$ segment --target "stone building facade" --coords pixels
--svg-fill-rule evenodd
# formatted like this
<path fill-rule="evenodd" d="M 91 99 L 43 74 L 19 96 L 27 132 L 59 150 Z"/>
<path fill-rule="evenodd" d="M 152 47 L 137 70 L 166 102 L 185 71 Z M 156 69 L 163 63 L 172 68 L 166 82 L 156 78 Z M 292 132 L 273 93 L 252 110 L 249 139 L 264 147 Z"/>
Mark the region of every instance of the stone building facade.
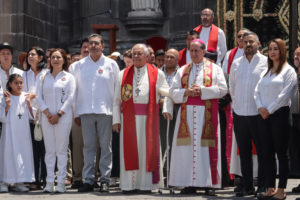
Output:
<path fill-rule="evenodd" d="M 166 40 L 166 47 L 174 47 L 179 49 L 185 46 L 185 32 L 200 24 L 200 12 L 205 7 L 215 8 L 216 0 L 211 0 L 207 1 L 191 0 L 145 0 L 145 5 L 140 4 L 143 0 L 8 0 L 0 0 L 0 42 L 10 42 L 15 48 L 15 55 L 14 59 L 16 62 L 16 55 L 22 51 L 26 51 L 32 46 L 38 45 L 45 49 L 53 47 L 59 47 L 67 49 L 71 52 L 79 48 L 80 40 L 93 32 L 91 24 L 114 24 L 118 29 L 116 32 L 116 50 L 122 52 L 130 48 L 134 44 L 140 42 L 144 42 L 153 37 L 158 37 Z M 110 52 L 109 46 L 110 36 L 108 29 L 100 32 L 103 35 L 106 47 L 104 53 L 109 54 Z"/>

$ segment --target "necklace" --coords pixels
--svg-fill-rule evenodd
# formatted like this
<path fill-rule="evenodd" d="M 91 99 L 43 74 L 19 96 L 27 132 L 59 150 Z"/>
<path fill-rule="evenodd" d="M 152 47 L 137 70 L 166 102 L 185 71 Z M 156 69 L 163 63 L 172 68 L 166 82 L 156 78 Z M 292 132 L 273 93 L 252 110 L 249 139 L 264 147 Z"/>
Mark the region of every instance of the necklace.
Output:
<path fill-rule="evenodd" d="M 23 103 L 20 103 L 20 99 L 22 94 L 20 96 L 11 96 L 11 98 L 10 98 L 15 105 L 17 106 L 16 111 L 17 112 L 19 113 L 17 115 L 19 119 L 21 119 L 23 115 L 22 114 L 24 113 L 23 109 L 20 108 L 22 108 L 21 105 Z M 16 99 L 13 97 L 17 97 L 16 98 L 19 97 L 18 100 L 19 101 L 15 100 Z"/>

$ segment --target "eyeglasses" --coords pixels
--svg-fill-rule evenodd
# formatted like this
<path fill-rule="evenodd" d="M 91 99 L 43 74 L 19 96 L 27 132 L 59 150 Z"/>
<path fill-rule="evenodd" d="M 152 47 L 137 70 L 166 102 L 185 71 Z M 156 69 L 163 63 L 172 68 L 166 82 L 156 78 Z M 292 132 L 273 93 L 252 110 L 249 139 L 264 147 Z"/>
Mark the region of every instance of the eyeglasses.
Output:
<path fill-rule="evenodd" d="M 236 36 L 238 37 L 236 38 L 242 38 L 244 36 L 241 34 Z"/>

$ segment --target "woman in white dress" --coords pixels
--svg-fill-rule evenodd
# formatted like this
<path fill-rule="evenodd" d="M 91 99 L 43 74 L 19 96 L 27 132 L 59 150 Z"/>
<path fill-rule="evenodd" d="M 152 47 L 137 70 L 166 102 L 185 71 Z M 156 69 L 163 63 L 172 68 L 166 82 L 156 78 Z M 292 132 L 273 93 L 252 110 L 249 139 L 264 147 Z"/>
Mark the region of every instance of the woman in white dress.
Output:
<path fill-rule="evenodd" d="M 287 62 L 286 54 L 287 54 L 285 42 L 280 39 L 272 39 L 268 45 L 268 67 L 267 71 L 262 73 L 262 76 L 256 87 L 254 95 L 258 111 L 260 114 L 258 121 L 259 134 L 260 138 L 259 139 L 263 145 L 262 154 L 265 163 L 263 167 L 266 176 L 265 185 L 267 192 L 263 195 L 257 197 L 260 199 L 268 199 L 279 200 L 287 198 L 284 189 L 286 188 L 289 169 L 288 155 L 289 129 L 289 108 L 291 104 L 291 97 L 297 83 L 297 78 L 295 70 Z M 276 164 L 275 155 L 276 153 L 279 163 L 279 179 L 278 188 L 276 192 Z"/>
<path fill-rule="evenodd" d="M 0 141 L 0 181 L 5 183 L 6 191 L 9 184 L 15 184 L 15 191 L 22 192 L 26 192 L 30 190 L 24 186 L 23 182 L 31 182 L 35 181 L 34 172 L 34 168 L 32 148 L 29 124 L 30 115 L 33 116 L 30 101 L 30 95 L 22 92 L 23 80 L 21 76 L 17 74 L 13 74 L 9 76 L 7 84 L 7 90 L 1 104 L 1 121 L 3 122 L 2 133 Z"/>
<path fill-rule="evenodd" d="M 75 91 L 75 79 L 70 73 L 66 72 L 67 68 L 67 60 L 65 51 L 61 49 L 52 49 L 50 53 L 50 69 L 42 76 L 37 85 L 37 102 L 39 109 L 43 112 L 41 122 L 45 147 L 46 151 L 45 160 L 47 170 L 46 187 L 44 188 L 44 192 L 54 192 L 54 186 L 55 172 L 54 174 L 56 159 L 57 161 L 57 166 L 58 170 L 57 177 L 57 185 L 55 191 L 61 193 L 66 192 L 65 183 L 68 157 L 67 156 L 67 152 L 69 141 L 69 135 L 71 130 L 72 120 L 72 110 L 73 98 Z"/>

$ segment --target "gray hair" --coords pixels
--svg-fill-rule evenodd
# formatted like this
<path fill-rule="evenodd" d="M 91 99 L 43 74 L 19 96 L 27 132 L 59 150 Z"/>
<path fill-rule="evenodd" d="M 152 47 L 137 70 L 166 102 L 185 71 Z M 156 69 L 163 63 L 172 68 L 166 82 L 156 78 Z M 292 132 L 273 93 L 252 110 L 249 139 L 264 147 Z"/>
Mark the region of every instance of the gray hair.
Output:
<path fill-rule="evenodd" d="M 249 31 L 247 33 L 246 31 L 243 35 L 243 38 L 247 37 L 245 36 L 253 35 L 254 36 L 256 41 L 259 42 L 259 38 L 257 34 L 255 32 Z"/>
<path fill-rule="evenodd" d="M 100 38 L 102 45 L 104 43 L 103 38 L 100 34 L 95 33 L 91 34 L 88 38 L 88 40 L 93 37 L 96 37 Z"/>
<path fill-rule="evenodd" d="M 142 48 L 143 48 L 145 55 L 149 55 L 150 53 L 148 47 L 145 45 L 147 44 L 140 43 L 136 44 L 132 47 L 132 52 L 134 48 L 138 46 Z"/>

